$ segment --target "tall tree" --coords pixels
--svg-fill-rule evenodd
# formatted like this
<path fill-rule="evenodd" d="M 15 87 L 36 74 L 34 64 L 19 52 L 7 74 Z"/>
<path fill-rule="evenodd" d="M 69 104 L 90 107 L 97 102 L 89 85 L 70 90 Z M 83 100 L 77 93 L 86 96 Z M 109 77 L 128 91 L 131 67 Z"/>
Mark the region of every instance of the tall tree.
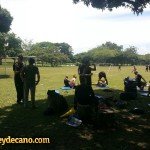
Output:
<path fill-rule="evenodd" d="M 123 7 L 131 9 L 131 11 L 132 11 L 138 15 L 138 14 L 143 12 L 143 10 L 148 6 L 146 5 L 150 4 L 150 0 L 74 0 L 72 1 L 76 4 L 80 2 L 82 2 L 87 6 L 91 5 L 94 8 L 102 9 L 103 10 L 107 9 L 111 11 L 113 10 L 113 8 Z"/>
<path fill-rule="evenodd" d="M 3 33 L 7 33 L 10 29 L 11 24 L 13 19 L 9 12 L 5 9 L 1 8 L 1 5 L 0 8 L 0 32 Z"/>
<path fill-rule="evenodd" d="M 22 41 L 22 46 L 23 50 L 28 51 L 29 49 L 30 51 L 33 44 L 33 41 L 32 40 L 28 40 L 26 39 Z"/>
<path fill-rule="evenodd" d="M 66 55 L 69 55 L 67 56 L 71 59 L 69 60 L 73 60 L 73 52 L 72 48 L 69 44 L 65 43 L 55 43 L 55 47 L 56 46 L 59 48 L 60 52 Z"/>
<path fill-rule="evenodd" d="M 6 57 L 6 55 L 10 56 L 11 57 L 16 56 L 21 53 L 22 53 L 22 51 L 21 42 L 22 42 L 20 38 L 15 35 L 14 33 L 10 33 L 4 34 L 0 33 L 0 66 L 2 63 L 2 59 Z"/>
<path fill-rule="evenodd" d="M 109 41 L 110 42 L 106 42 L 104 45 L 103 43 L 101 47 L 107 49 L 115 50 L 119 51 L 123 50 L 123 46 L 121 44 L 120 46 L 116 44 Z"/>
<path fill-rule="evenodd" d="M 32 45 L 30 50 L 26 51 L 26 55 L 33 55 L 37 57 L 39 61 L 40 60 L 42 62 L 42 66 L 43 66 L 44 62 L 49 63 L 52 65 L 50 66 L 55 66 L 60 63 L 63 62 L 69 61 L 68 56 L 65 54 L 60 52 L 60 48 L 57 46 L 56 45 L 56 44 L 49 42 L 39 42 L 41 43 L 37 43 Z"/>
<path fill-rule="evenodd" d="M 10 29 L 11 24 L 13 19 L 9 12 L 5 9 L 3 9 L 0 5 L 0 66 L 2 63 L 3 56 L 4 58 L 6 54 L 5 52 L 6 48 L 5 49 L 6 43 L 6 34 Z"/>
<path fill-rule="evenodd" d="M 19 37 L 15 36 L 17 35 L 13 33 L 9 33 L 8 35 L 7 33 L 7 41 L 6 39 L 7 44 L 6 42 L 7 45 L 5 49 L 6 49 L 6 53 L 5 54 L 11 57 L 17 56 L 17 55 L 22 53 L 23 51 L 22 46 L 21 48 L 22 41 Z"/>

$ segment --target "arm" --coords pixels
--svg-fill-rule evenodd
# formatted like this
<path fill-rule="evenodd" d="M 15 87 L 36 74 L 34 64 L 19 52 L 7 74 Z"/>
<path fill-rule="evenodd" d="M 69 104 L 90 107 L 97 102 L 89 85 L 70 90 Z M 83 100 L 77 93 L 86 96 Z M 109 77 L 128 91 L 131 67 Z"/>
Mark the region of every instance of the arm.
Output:
<path fill-rule="evenodd" d="M 105 80 L 107 85 L 108 85 L 108 81 L 106 77 Z"/>
<path fill-rule="evenodd" d="M 91 71 L 96 71 L 96 66 L 97 65 L 93 64 L 94 68 L 91 68 Z"/>
<path fill-rule="evenodd" d="M 36 86 L 39 82 L 40 80 L 40 74 L 38 72 L 37 77 L 37 81 L 35 81 Z"/>
<path fill-rule="evenodd" d="M 146 83 L 146 80 L 142 77 L 141 77 L 145 83 Z"/>

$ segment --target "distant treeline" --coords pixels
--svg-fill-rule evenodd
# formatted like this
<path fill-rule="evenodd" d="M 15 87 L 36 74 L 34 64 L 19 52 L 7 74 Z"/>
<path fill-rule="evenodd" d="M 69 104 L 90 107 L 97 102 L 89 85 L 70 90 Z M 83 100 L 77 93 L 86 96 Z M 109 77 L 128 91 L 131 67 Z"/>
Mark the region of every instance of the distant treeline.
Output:
<path fill-rule="evenodd" d="M 102 65 L 111 65 L 109 64 L 118 65 L 143 65 L 150 64 L 150 54 L 141 55 L 137 53 L 137 48 L 133 46 L 128 47 L 130 48 L 123 49 L 123 47 L 122 45 L 118 46 L 117 44 L 109 42 L 106 42 L 106 43 L 99 46 L 90 50 L 87 52 L 80 53 L 76 55 L 75 56 L 76 61 L 81 62 L 82 62 L 83 59 L 87 59 L 94 63 Z"/>

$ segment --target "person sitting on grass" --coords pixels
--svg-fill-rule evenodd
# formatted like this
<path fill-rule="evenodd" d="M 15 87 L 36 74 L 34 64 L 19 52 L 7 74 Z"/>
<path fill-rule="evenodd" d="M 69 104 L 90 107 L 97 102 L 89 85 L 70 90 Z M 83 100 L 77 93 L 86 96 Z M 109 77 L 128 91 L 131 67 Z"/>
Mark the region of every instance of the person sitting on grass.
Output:
<path fill-rule="evenodd" d="M 108 85 L 108 81 L 106 75 L 107 74 L 103 71 L 101 71 L 100 73 L 99 71 L 98 77 L 98 81 L 97 85 L 101 87 L 103 87 L 107 85 Z"/>
<path fill-rule="evenodd" d="M 142 75 L 140 75 L 137 71 L 134 72 L 135 75 L 135 80 L 138 87 L 139 87 L 140 90 L 143 90 L 146 85 L 146 80 L 142 77 Z M 140 80 L 143 80 L 143 81 Z M 143 82 L 144 81 L 144 82 Z"/>
<path fill-rule="evenodd" d="M 137 70 L 136 66 L 134 64 L 132 72 L 136 72 Z"/>
<path fill-rule="evenodd" d="M 69 84 L 70 88 L 75 88 L 76 86 L 76 77 L 77 79 L 76 75 L 73 75 L 73 77 L 70 81 Z"/>
<path fill-rule="evenodd" d="M 64 86 L 66 87 L 70 87 L 69 82 L 71 81 L 67 78 L 69 77 L 67 75 L 64 80 Z"/>

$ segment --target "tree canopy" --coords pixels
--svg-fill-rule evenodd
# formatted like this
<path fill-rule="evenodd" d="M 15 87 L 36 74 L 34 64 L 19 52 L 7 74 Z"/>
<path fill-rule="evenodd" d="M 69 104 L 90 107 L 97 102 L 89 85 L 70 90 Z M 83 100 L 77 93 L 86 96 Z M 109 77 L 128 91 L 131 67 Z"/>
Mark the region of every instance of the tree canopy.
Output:
<path fill-rule="evenodd" d="M 9 57 L 13 57 L 18 55 L 18 54 L 22 53 L 22 48 L 21 46 L 22 40 L 13 33 L 6 33 L 8 34 L 4 33 L 6 34 L 0 32 L 0 66 L 2 63 L 2 59 L 6 57 L 7 54 Z"/>
<path fill-rule="evenodd" d="M 56 45 L 56 43 L 46 42 L 39 42 L 41 43 L 36 43 L 31 45 L 30 50 L 26 50 L 24 53 L 24 55 L 30 56 L 33 55 L 37 57 L 40 62 L 41 60 L 42 66 L 45 63 L 50 63 L 52 67 L 53 66 L 57 66 L 57 65 L 62 63 L 63 62 L 68 62 L 70 61 L 69 56 L 70 55 L 68 55 L 62 51 L 61 51 L 60 47 L 61 43 L 57 43 Z"/>
<path fill-rule="evenodd" d="M 3 33 L 7 33 L 10 29 L 11 24 L 13 19 L 9 12 L 5 9 L 1 8 L 1 5 L 0 8 L 0 32 Z"/>
<path fill-rule="evenodd" d="M 150 56 L 150 54 L 143 55 L 139 55 L 137 52 L 137 48 L 133 46 L 129 46 L 129 47 L 125 49 L 124 50 L 122 45 L 118 45 L 114 43 L 110 42 L 107 42 L 97 47 L 92 49 L 87 52 L 80 53 L 74 56 L 76 57 L 77 62 L 82 62 L 83 59 L 88 58 L 91 62 L 99 64 L 116 64 L 114 65 L 123 64 L 132 64 L 130 65 L 137 64 L 149 64 Z"/>
<path fill-rule="evenodd" d="M 131 11 L 132 11 L 138 15 L 138 14 L 143 12 L 143 10 L 148 6 L 146 5 L 150 4 L 150 0 L 74 0 L 72 1 L 76 4 L 80 2 L 82 2 L 87 6 L 91 5 L 93 8 L 97 8 L 103 10 L 107 9 L 111 11 L 113 10 L 113 8 L 123 7 L 131 9 Z"/>

